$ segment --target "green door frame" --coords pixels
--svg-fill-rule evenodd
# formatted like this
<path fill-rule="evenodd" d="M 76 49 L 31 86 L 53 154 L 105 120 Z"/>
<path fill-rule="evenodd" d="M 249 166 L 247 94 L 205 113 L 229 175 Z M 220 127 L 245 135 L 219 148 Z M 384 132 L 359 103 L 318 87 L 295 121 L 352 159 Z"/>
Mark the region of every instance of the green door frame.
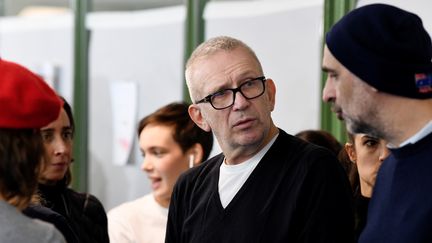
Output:
<path fill-rule="evenodd" d="M 193 51 L 198 45 L 204 41 L 205 26 L 205 22 L 203 16 L 204 9 L 206 4 L 209 0 L 186 0 L 186 6 L 187 12 L 185 24 L 185 38 L 184 59 L 183 72 L 187 60 Z M 183 100 L 190 103 L 191 101 L 187 86 L 184 79 L 183 90 Z"/>
<path fill-rule="evenodd" d="M 324 33 L 327 33 L 335 22 L 337 21 L 348 12 L 353 9 L 356 5 L 356 0 L 325 0 L 324 5 Z M 336 139 L 343 143 L 346 141 L 346 129 L 344 123 L 337 119 L 336 115 L 332 111 L 331 113 L 330 105 L 321 101 L 321 129 L 329 132 L 334 135 Z M 323 90 L 327 76 L 323 71 L 321 74 L 321 90 Z M 323 39 L 323 46 L 324 48 L 325 39 Z"/>
<path fill-rule="evenodd" d="M 88 134 L 89 114 L 88 110 L 89 104 L 89 95 L 88 68 L 89 64 L 88 53 L 89 40 L 90 34 L 86 27 L 86 16 L 90 8 L 91 0 L 75 0 L 74 13 L 75 11 L 74 24 L 74 72 L 73 105 L 75 124 L 74 150 L 73 154 L 74 162 L 72 165 L 72 187 L 77 190 L 82 191 L 88 191 L 88 161 L 89 157 L 88 146 Z"/>

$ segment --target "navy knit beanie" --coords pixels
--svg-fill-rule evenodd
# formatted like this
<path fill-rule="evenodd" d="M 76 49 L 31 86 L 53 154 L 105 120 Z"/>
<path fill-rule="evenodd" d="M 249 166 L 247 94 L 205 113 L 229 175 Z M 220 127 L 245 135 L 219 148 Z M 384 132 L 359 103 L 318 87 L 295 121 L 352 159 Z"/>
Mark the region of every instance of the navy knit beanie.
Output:
<path fill-rule="evenodd" d="M 424 28 L 421 20 L 417 15 L 389 5 L 381 4 L 373 4 L 358 8 L 350 12 L 333 26 L 326 36 L 326 43 L 329 50 L 338 61 L 354 74 L 378 90 L 384 92 L 400 96 L 419 99 L 432 98 L 432 46 L 430 37 Z"/>

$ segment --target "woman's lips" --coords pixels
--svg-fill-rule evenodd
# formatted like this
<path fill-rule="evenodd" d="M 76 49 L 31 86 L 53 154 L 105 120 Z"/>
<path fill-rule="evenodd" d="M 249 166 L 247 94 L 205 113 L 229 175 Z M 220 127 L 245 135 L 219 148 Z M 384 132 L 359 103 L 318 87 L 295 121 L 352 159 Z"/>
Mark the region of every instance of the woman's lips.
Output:
<path fill-rule="evenodd" d="M 60 162 L 58 163 L 52 163 L 50 166 L 57 169 L 63 169 L 67 167 L 68 165 L 68 163 L 64 162 Z"/>

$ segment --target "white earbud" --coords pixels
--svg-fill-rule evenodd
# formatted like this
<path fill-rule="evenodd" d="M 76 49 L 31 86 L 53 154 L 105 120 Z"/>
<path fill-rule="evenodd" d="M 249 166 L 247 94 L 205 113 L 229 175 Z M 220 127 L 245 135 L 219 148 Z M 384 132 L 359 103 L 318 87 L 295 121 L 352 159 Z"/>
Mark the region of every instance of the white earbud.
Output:
<path fill-rule="evenodd" d="M 189 168 L 193 168 L 194 166 L 194 161 L 195 157 L 194 154 L 191 154 L 189 157 Z"/>

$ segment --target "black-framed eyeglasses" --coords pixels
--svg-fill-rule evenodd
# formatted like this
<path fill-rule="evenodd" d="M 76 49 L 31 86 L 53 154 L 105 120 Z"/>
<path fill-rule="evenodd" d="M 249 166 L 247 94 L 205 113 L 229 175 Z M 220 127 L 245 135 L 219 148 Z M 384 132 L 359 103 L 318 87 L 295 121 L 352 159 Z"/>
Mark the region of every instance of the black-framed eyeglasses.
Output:
<path fill-rule="evenodd" d="M 253 99 L 258 97 L 262 95 L 265 91 L 265 84 L 266 78 L 263 76 L 248 80 L 241 84 L 239 87 L 230 89 L 224 89 L 216 92 L 207 96 L 199 101 L 195 102 L 195 104 L 204 103 L 210 103 L 215 110 L 221 110 L 229 107 L 233 105 L 235 101 L 236 93 L 239 92 L 247 99 Z"/>

